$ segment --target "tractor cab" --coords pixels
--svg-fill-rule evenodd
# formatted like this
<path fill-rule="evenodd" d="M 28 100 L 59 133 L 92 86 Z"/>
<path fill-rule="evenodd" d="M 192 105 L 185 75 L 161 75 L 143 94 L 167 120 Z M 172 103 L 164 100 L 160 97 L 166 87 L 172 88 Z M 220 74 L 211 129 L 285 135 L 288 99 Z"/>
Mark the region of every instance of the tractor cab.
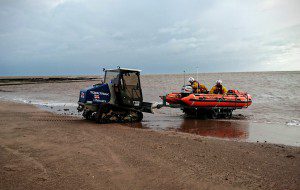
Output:
<path fill-rule="evenodd" d="M 105 72 L 104 83 L 108 84 L 111 90 L 111 91 L 115 96 L 115 104 L 117 104 L 121 106 L 130 107 L 141 107 L 143 102 L 142 89 L 141 90 L 140 77 L 140 70 L 136 70 L 121 68 L 117 68 L 119 69 L 115 69 L 105 70 Z"/>

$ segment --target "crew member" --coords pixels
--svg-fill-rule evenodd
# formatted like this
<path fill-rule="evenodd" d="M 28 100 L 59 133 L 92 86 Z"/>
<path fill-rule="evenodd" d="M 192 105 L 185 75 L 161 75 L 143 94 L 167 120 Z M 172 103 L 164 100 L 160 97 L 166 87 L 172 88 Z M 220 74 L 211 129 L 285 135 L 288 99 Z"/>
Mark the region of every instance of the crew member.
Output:
<path fill-rule="evenodd" d="M 208 93 L 208 90 L 204 84 L 201 84 L 192 77 L 190 77 L 189 80 L 190 84 L 191 82 L 191 86 L 193 89 L 193 93 L 206 93 L 204 94 Z"/>
<path fill-rule="evenodd" d="M 211 94 L 223 94 L 227 93 L 227 89 L 222 85 L 222 81 L 221 80 L 217 80 L 216 83 L 216 85 L 212 87 L 212 89 L 208 92 Z"/>

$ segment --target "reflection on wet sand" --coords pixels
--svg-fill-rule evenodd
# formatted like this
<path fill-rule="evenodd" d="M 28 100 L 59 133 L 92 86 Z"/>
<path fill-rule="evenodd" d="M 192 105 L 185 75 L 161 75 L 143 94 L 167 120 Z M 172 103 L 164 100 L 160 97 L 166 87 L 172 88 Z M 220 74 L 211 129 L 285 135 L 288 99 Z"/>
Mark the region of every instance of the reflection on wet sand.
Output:
<path fill-rule="evenodd" d="M 137 128 L 142 128 L 146 129 L 149 127 L 143 126 L 144 125 L 140 122 L 134 122 L 130 123 L 126 123 L 122 124 L 128 127 Z"/>
<path fill-rule="evenodd" d="M 175 130 L 177 131 L 195 134 L 203 136 L 207 136 L 220 138 L 233 139 L 247 139 L 249 135 L 249 131 L 248 129 L 249 125 L 248 122 L 242 122 L 244 123 L 231 121 L 217 120 L 203 120 L 191 119 L 185 118 L 180 126 L 181 127 Z"/>

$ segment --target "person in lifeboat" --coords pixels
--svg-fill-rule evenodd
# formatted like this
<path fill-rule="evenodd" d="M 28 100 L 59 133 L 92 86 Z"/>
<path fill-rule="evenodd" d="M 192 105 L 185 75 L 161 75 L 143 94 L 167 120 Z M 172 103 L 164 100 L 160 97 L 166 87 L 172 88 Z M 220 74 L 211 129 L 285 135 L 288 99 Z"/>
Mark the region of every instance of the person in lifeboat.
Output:
<path fill-rule="evenodd" d="M 204 84 L 201 84 L 192 77 L 190 77 L 188 81 L 191 83 L 191 87 L 193 88 L 193 93 L 203 94 L 207 94 L 208 92 L 208 90 Z"/>
<path fill-rule="evenodd" d="M 227 93 L 227 89 L 222 85 L 222 81 L 221 80 L 217 80 L 216 83 L 216 85 L 212 87 L 212 89 L 208 92 L 211 94 L 225 94 Z"/>

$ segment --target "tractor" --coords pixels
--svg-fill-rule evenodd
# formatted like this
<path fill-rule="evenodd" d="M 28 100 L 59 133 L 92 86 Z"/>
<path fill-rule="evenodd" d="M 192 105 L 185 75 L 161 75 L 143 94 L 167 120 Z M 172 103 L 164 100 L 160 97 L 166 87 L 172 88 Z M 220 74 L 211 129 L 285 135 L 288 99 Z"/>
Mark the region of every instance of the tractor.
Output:
<path fill-rule="evenodd" d="M 140 80 L 140 70 L 131 69 L 123 68 L 118 67 L 117 69 L 108 69 L 110 70 L 102 69 L 105 73 L 104 79 L 101 83 L 88 87 L 84 89 L 80 90 L 78 105 L 78 111 L 81 112 L 84 118 L 90 120 L 94 120 L 99 123 L 134 122 L 140 122 L 143 118 L 143 113 L 141 112 L 153 113 L 152 108 L 152 103 L 147 102 L 143 102 L 143 98 L 141 85 Z"/>

